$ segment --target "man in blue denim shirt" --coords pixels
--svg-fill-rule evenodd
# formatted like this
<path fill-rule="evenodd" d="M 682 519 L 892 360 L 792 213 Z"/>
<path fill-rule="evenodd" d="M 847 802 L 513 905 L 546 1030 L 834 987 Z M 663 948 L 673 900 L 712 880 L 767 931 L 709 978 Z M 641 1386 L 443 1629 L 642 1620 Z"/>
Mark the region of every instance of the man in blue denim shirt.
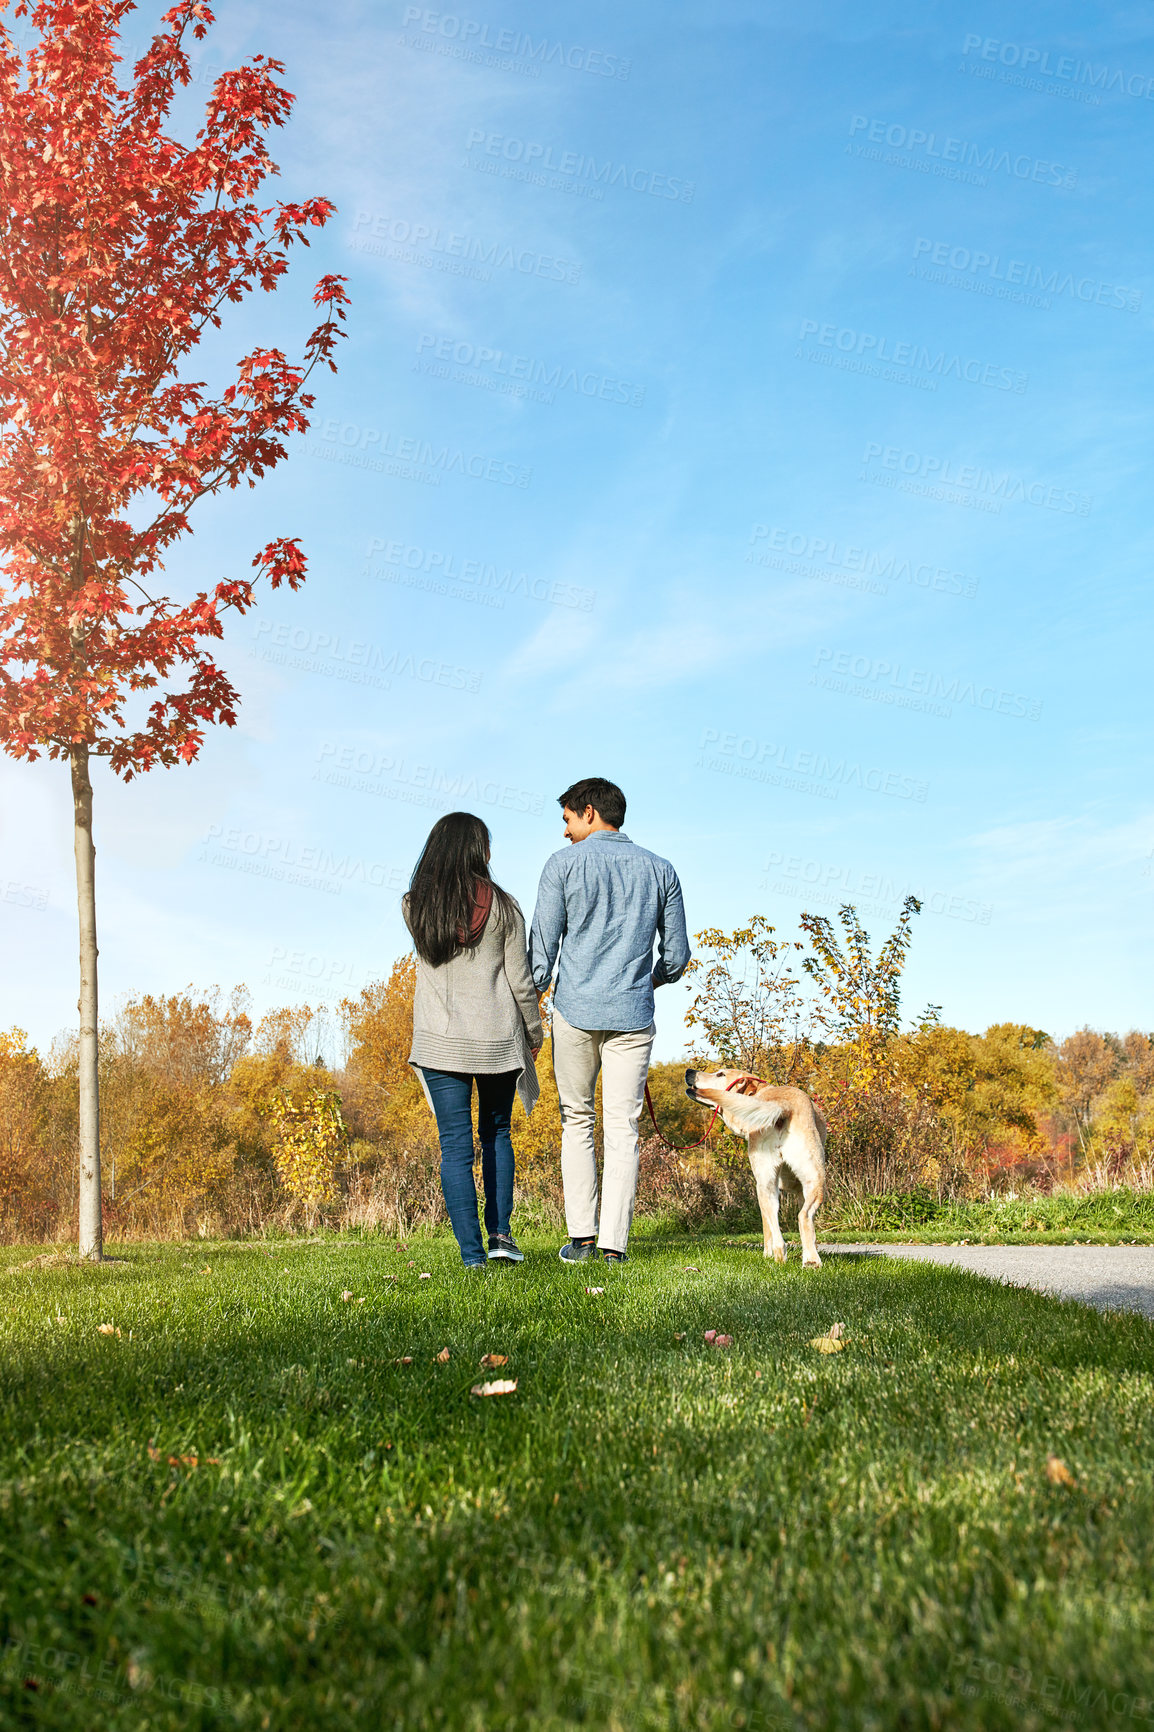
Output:
<path fill-rule="evenodd" d="M 638 1129 L 654 1036 L 654 987 L 679 980 L 690 959 L 680 883 L 670 863 L 634 844 L 621 830 L 627 804 L 620 788 L 604 779 L 590 778 L 574 784 L 559 798 L 571 847 L 552 855 L 543 869 L 530 939 L 530 965 L 537 990 L 543 993 L 553 979 L 552 1053 L 562 1118 L 562 1172 L 569 1243 L 559 1251 L 562 1262 L 587 1261 L 598 1244 L 607 1261 L 624 1262 L 638 1177 Z M 594 1142 L 594 1091 L 601 1071 L 604 1149 L 600 1210 Z"/>

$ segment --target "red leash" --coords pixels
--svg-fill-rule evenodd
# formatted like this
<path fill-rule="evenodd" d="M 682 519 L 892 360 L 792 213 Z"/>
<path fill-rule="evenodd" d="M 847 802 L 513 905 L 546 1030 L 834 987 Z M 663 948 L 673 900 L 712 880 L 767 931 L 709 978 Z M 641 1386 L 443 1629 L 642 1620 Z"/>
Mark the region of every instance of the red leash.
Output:
<path fill-rule="evenodd" d="M 721 1111 L 720 1104 L 714 1110 L 703 1137 L 692 1143 L 679 1146 L 671 1144 L 661 1131 L 656 1120 L 648 1083 L 646 1082 L 644 1091 L 646 1104 L 657 1136 L 671 1152 L 686 1152 L 702 1145 L 708 1138 Z M 735 1078 L 727 1087 L 726 1092 L 730 1092 L 739 1079 Z"/>

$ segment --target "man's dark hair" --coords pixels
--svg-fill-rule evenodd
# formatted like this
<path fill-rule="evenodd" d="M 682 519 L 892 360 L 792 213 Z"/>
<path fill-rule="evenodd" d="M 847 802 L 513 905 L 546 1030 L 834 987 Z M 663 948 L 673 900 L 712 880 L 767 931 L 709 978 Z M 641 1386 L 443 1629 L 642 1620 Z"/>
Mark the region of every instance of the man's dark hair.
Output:
<path fill-rule="evenodd" d="M 575 783 L 557 798 L 561 807 L 579 815 L 590 805 L 603 822 L 619 830 L 624 823 L 626 811 L 626 800 L 621 788 L 604 778 L 585 778 Z"/>

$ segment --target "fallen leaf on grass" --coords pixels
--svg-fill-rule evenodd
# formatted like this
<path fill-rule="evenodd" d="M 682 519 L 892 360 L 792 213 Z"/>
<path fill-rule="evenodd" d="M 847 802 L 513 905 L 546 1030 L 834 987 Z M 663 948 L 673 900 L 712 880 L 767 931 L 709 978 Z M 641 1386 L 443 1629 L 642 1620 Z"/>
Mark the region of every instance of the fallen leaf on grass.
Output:
<path fill-rule="evenodd" d="M 210 1265 L 206 1265 L 202 1272 L 205 1274 L 210 1274 L 212 1271 Z"/>
<path fill-rule="evenodd" d="M 412 1356 L 404 1356 L 394 1359 L 393 1363 L 404 1365 L 412 1364 Z"/>
<path fill-rule="evenodd" d="M 489 1353 L 482 1356 L 479 1362 L 483 1368 L 490 1369 L 501 1367 L 508 1363 L 508 1355 Z"/>
<path fill-rule="evenodd" d="M 717 1330 L 711 1329 L 704 1332 L 704 1340 L 708 1343 L 712 1344 L 715 1340 L 717 1335 Z"/>
<path fill-rule="evenodd" d="M 683 1266 L 682 1272 L 698 1273 L 701 1270 L 696 1266 Z"/>
<path fill-rule="evenodd" d="M 121 1333 L 120 1329 L 110 1323 L 102 1323 L 98 1328 L 98 1332 L 104 1335 L 115 1335 L 121 1338 Z"/>
<path fill-rule="evenodd" d="M 431 1277 L 430 1272 L 421 1272 L 418 1279 L 423 1280 L 430 1279 Z"/>
<path fill-rule="evenodd" d="M 676 1332 L 673 1338 L 678 1341 L 684 1341 L 686 1338 L 687 1332 Z"/>
<path fill-rule="evenodd" d="M 470 1392 L 473 1396 L 486 1397 L 509 1394 L 516 1391 L 518 1379 L 506 1379 L 487 1382 L 472 1386 Z"/>
<path fill-rule="evenodd" d="M 1065 1462 L 1054 1454 L 1048 1454 L 1045 1467 L 1046 1476 L 1051 1484 L 1067 1486 L 1073 1489 L 1078 1489 L 1078 1482 Z"/>
<path fill-rule="evenodd" d="M 604 1293 L 605 1289 L 600 1286 L 587 1286 L 585 1290 L 588 1295 L 599 1295 Z"/>
<path fill-rule="evenodd" d="M 184 1467 L 196 1470 L 200 1464 L 200 1459 L 196 1454 L 180 1455 L 169 1455 L 164 1459 L 161 1451 L 155 1447 L 153 1440 L 150 1440 L 147 1449 L 148 1458 L 156 1464 L 165 1459 L 170 1467 Z M 204 1457 L 205 1465 L 222 1465 L 220 1458 Z"/>
<path fill-rule="evenodd" d="M 441 1349 L 436 1356 L 437 1363 L 448 1363 L 451 1358 L 450 1349 L 446 1346 Z"/>
<path fill-rule="evenodd" d="M 726 1334 L 716 1334 L 712 1344 L 716 1348 L 726 1348 L 733 1345 L 733 1337 Z"/>
<path fill-rule="evenodd" d="M 811 1339 L 809 1344 L 820 1352 L 828 1354 L 842 1351 L 846 1343 L 844 1324 L 836 1321 L 830 1328 L 826 1335 Z"/>
<path fill-rule="evenodd" d="M 354 1296 L 350 1290 L 343 1290 L 340 1295 L 340 1299 L 345 1302 L 351 1301 Z"/>

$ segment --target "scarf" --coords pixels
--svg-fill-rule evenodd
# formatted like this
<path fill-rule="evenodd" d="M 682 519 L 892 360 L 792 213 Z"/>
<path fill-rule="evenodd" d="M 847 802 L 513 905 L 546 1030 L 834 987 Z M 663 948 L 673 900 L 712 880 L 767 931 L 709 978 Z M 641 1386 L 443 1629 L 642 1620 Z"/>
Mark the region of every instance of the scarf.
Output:
<path fill-rule="evenodd" d="M 457 927 L 457 941 L 462 945 L 475 943 L 482 934 L 492 907 L 493 895 L 493 887 L 490 880 L 476 880 L 467 937 L 462 927 Z"/>

